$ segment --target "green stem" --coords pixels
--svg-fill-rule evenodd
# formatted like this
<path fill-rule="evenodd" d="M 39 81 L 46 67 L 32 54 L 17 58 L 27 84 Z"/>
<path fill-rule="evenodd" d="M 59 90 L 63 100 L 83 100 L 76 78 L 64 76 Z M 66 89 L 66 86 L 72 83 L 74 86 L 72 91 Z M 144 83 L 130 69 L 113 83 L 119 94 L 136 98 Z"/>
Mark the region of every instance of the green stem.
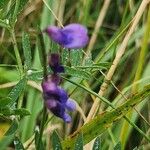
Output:
<path fill-rule="evenodd" d="M 22 106 L 24 94 L 24 91 L 20 96 L 18 102 L 18 108 L 21 108 Z"/>
<path fill-rule="evenodd" d="M 7 28 L 5 29 L 10 29 L 10 27 L 8 23 L 7 24 L 6 20 L 1 20 L 0 18 L 0 27 Z"/>
<path fill-rule="evenodd" d="M 42 138 L 43 133 L 46 120 L 46 118 L 47 110 L 45 106 L 44 107 L 43 112 L 43 116 L 40 128 L 40 131 L 38 141 L 38 147 L 36 147 L 40 150 L 40 145 Z"/>
<path fill-rule="evenodd" d="M 128 117 L 124 116 L 123 118 L 131 125 L 142 135 L 145 139 L 148 139 L 146 140 L 150 142 L 150 138 L 137 126 L 131 121 L 130 120 Z"/>
<path fill-rule="evenodd" d="M 108 128 L 108 132 L 111 138 L 114 145 L 114 147 L 117 143 L 115 138 L 111 130 L 111 128 Z"/>
<path fill-rule="evenodd" d="M 20 56 L 18 47 L 16 39 L 14 30 L 11 30 L 10 32 L 12 37 L 13 47 L 14 45 L 14 50 L 17 61 L 18 66 L 20 74 L 21 78 L 23 74 L 23 68 L 21 58 Z"/>
<path fill-rule="evenodd" d="M 77 86 L 78 87 L 82 88 L 83 89 L 89 93 L 97 97 L 102 101 L 114 109 L 115 109 L 115 106 L 112 106 L 114 105 L 105 98 L 96 93 L 88 88 L 80 84 L 66 78 L 62 76 L 62 78 Z"/>
<path fill-rule="evenodd" d="M 16 3 L 14 12 L 12 18 L 12 25 L 14 28 L 15 24 L 17 17 L 19 7 L 20 3 L 20 0 L 16 0 Z"/>

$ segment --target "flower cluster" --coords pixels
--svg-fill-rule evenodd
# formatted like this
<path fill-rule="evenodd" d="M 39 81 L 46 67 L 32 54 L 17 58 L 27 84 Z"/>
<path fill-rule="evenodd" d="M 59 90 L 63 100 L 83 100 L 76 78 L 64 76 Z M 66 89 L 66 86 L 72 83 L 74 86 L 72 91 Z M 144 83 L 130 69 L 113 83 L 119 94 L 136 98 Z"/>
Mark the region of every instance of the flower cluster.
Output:
<path fill-rule="evenodd" d="M 85 47 L 88 42 L 89 39 L 87 33 L 87 29 L 83 26 L 79 24 L 72 24 L 68 25 L 63 28 L 59 28 L 55 26 L 50 26 L 45 30 L 50 37 L 53 41 L 59 44 L 63 47 L 71 49 L 77 49 Z"/>
<path fill-rule="evenodd" d="M 43 95 L 45 102 L 46 107 L 55 115 L 63 119 L 64 121 L 68 123 L 71 122 L 71 117 L 66 112 L 66 108 L 68 111 L 72 111 L 75 110 L 76 107 L 74 102 L 71 100 L 69 98 L 66 91 L 62 88 L 59 86 L 61 79 L 61 78 L 59 75 L 60 72 L 64 72 L 64 67 L 60 65 L 60 59 L 59 55 L 54 53 L 55 54 L 51 54 L 49 58 L 49 65 L 53 72 L 54 73 L 50 75 L 45 79 L 44 79 L 42 83 Z"/>
<path fill-rule="evenodd" d="M 45 78 L 44 79 L 42 83 L 43 95 L 43 99 L 44 97 L 46 107 L 55 115 L 61 118 L 66 122 L 71 122 L 71 118 L 67 112 L 66 111 L 66 110 L 71 111 L 75 110 L 76 107 L 74 102 L 70 99 L 69 98 L 65 90 L 59 86 L 61 79 L 60 75 L 58 74 L 64 72 L 64 68 L 61 64 L 60 66 L 60 58 L 59 54 L 55 53 L 54 53 L 49 56 L 49 66 L 53 72 L 52 74 Z M 71 24 L 66 26 L 63 28 L 59 28 L 55 26 L 50 26 L 45 30 L 46 32 L 50 37 L 53 41 L 61 45 L 62 47 L 70 49 L 77 49 L 85 47 L 88 42 L 89 39 L 87 33 L 87 29 L 83 26 L 79 24 Z"/>

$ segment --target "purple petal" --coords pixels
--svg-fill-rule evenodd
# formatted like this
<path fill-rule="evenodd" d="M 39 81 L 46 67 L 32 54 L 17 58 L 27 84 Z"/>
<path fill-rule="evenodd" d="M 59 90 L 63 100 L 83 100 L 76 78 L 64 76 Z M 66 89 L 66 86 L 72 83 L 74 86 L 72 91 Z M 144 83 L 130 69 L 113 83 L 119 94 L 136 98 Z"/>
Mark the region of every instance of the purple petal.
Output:
<path fill-rule="evenodd" d="M 54 73 L 60 73 L 64 72 L 64 67 L 60 65 L 55 66 L 50 68 L 52 69 Z"/>
<path fill-rule="evenodd" d="M 60 64 L 60 58 L 59 54 L 55 53 L 51 53 L 49 56 L 48 61 L 49 59 L 49 65 L 52 66 L 56 66 Z"/>
<path fill-rule="evenodd" d="M 70 123 L 72 119 L 71 118 L 67 113 L 64 113 L 63 120 L 68 123 Z"/>
<path fill-rule="evenodd" d="M 63 118 L 65 112 L 65 108 L 64 105 L 57 101 L 57 103 L 56 107 L 52 107 L 50 110 L 52 113 L 58 117 Z"/>
<path fill-rule="evenodd" d="M 87 29 L 83 26 L 79 24 L 71 24 L 66 26 L 62 29 L 60 29 L 56 27 L 52 26 L 53 27 L 48 27 L 46 30 L 46 31 L 51 38 L 53 40 L 62 46 L 66 48 L 72 49 L 76 49 L 85 47 L 88 42 L 89 39 L 87 33 Z"/>
<path fill-rule="evenodd" d="M 45 104 L 48 109 L 51 109 L 56 107 L 57 105 L 57 103 L 55 99 L 49 99 L 45 101 Z"/>
<path fill-rule="evenodd" d="M 74 23 L 75 24 L 71 24 L 64 27 L 66 28 L 62 29 L 62 30 L 66 32 L 66 31 L 69 32 L 67 31 L 75 32 L 79 32 L 81 34 L 87 34 L 87 28 L 82 25 Z"/>
<path fill-rule="evenodd" d="M 53 54 L 50 54 L 48 59 L 49 61 L 49 66 L 50 66 L 52 70 L 55 74 L 58 73 L 64 72 L 64 67 L 60 65 L 60 55 L 56 53 L 51 53 Z"/>
<path fill-rule="evenodd" d="M 51 81 L 46 81 L 42 82 L 42 84 L 43 92 L 46 93 L 53 94 L 58 93 L 58 89 L 56 83 Z"/>
<path fill-rule="evenodd" d="M 56 85 L 60 84 L 61 80 L 60 76 L 56 74 L 52 74 L 50 77 L 50 80 L 56 84 Z"/>
<path fill-rule="evenodd" d="M 67 111 L 74 111 L 76 109 L 76 105 L 74 101 L 70 99 L 68 99 L 65 105 L 67 106 L 65 107 L 69 110 Z"/>
<path fill-rule="evenodd" d="M 64 104 L 65 103 L 67 102 L 68 97 L 67 92 L 63 89 L 59 87 L 59 97 L 60 97 L 59 101 Z"/>
<path fill-rule="evenodd" d="M 71 117 L 65 112 L 65 108 L 64 105 L 58 102 L 54 101 L 51 99 L 52 100 L 47 100 L 46 103 L 47 108 L 55 115 L 58 117 L 62 118 L 65 122 L 70 123 L 71 121 Z"/>
<path fill-rule="evenodd" d="M 89 39 L 87 33 L 87 29 L 83 26 L 79 24 L 71 24 L 67 26 L 63 29 L 62 28 L 62 33 L 65 38 L 65 42 L 62 45 L 67 48 L 75 49 L 85 47 L 88 42 Z"/>
<path fill-rule="evenodd" d="M 61 29 L 57 27 L 53 26 L 50 26 L 45 30 L 48 35 L 49 35 L 52 40 L 59 44 L 61 44 L 63 42 L 63 38 L 61 33 Z"/>

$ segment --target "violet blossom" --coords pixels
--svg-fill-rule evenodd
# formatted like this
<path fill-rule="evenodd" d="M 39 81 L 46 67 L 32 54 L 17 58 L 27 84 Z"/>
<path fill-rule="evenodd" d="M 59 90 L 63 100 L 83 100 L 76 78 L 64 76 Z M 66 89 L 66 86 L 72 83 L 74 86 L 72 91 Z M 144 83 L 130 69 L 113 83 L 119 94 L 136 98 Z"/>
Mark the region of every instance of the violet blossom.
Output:
<path fill-rule="evenodd" d="M 61 64 L 60 66 L 60 56 L 56 53 L 51 53 L 53 54 L 49 55 L 49 62 L 48 62 L 50 67 L 54 73 L 55 74 L 56 73 L 60 73 L 64 72 L 64 68 Z"/>
<path fill-rule="evenodd" d="M 86 46 L 89 40 L 87 33 L 87 31 L 86 27 L 83 26 L 79 24 L 71 24 L 64 27 L 65 28 L 61 28 L 54 26 L 50 26 L 45 30 L 50 37 L 53 41 L 59 44 L 63 47 L 71 49 L 77 49 L 82 48 Z"/>
<path fill-rule="evenodd" d="M 61 79 L 61 78 L 59 75 L 60 72 L 64 72 L 64 70 L 63 66 L 60 65 L 60 59 L 58 54 L 51 54 L 49 58 L 49 65 L 53 71 L 53 74 L 49 75 L 48 77 L 43 80 L 42 85 L 43 93 L 43 97 L 45 101 L 44 101 L 46 106 L 52 113 L 58 117 L 62 118 L 64 121 L 68 123 L 71 122 L 71 118 L 67 111 L 71 111 L 75 110 L 76 106 L 74 102 L 70 99 L 69 98 L 67 93 L 64 89 L 59 86 Z"/>

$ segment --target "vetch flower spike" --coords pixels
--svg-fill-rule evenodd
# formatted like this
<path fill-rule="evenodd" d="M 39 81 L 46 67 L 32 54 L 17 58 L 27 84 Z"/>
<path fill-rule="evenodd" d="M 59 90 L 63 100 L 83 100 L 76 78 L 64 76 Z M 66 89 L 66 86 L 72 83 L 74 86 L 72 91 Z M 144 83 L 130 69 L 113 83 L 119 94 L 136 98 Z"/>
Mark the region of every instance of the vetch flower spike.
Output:
<path fill-rule="evenodd" d="M 87 31 L 86 27 L 83 26 L 79 24 L 71 24 L 69 25 L 68 25 L 63 28 L 59 28 L 55 26 L 50 26 L 45 30 L 50 37 L 53 41 L 59 44 L 63 47 L 70 49 L 77 49 L 82 48 L 86 46 L 89 40 L 87 33 Z"/>
<path fill-rule="evenodd" d="M 45 102 L 46 107 L 55 115 L 58 117 L 62 118 L 64 121 L 68 123 L 71 122 L 71 118 L 69 114 L 67 114 L 66 109 L 69 111 L 72 111 L 76 109 L 76 106 L 74 102 L 68 98 L 68 96 L 65 90 L 59 86 L 57 85 L 59 84 L 58 81 L 60 80 L 58 76 L 52 75 L 50 75 L 45 81 L 44 79 L 42 83 L 43 95 Z M 54 77 L 55 76 L 55 77 L 55 81 L 54 78 Z M 57 77 L 58 77 L 58 79 L 56 79 Z"/>

